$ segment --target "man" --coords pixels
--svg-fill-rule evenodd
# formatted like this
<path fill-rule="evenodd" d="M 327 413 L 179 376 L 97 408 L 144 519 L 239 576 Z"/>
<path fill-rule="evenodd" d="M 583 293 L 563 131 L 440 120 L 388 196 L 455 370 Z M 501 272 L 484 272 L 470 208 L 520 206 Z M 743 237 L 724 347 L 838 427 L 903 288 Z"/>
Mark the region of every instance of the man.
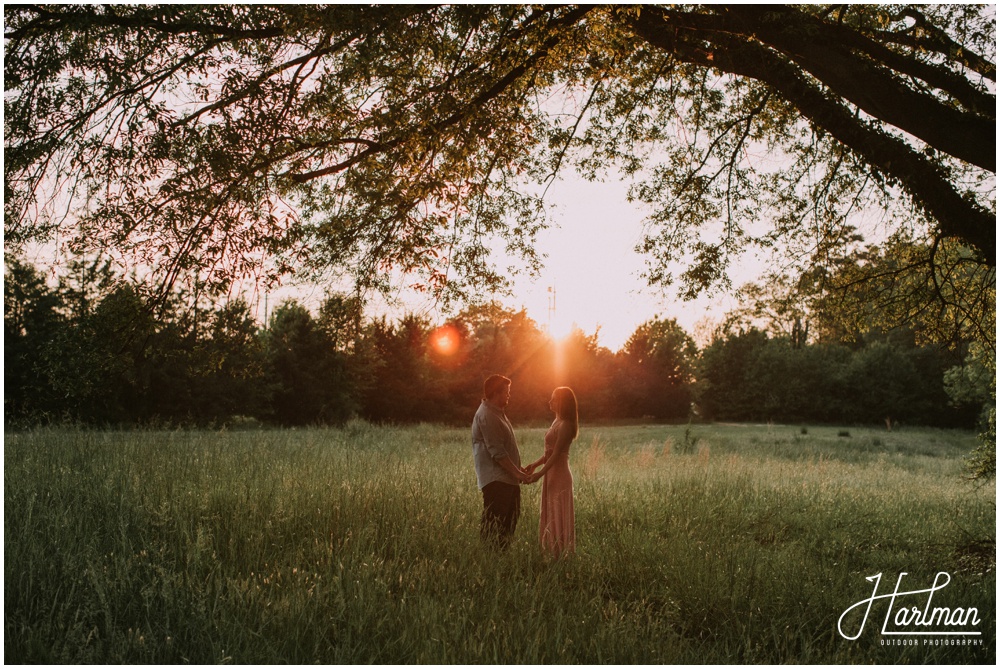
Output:
<path fill-rule="evenodd" d="M 505 407 L 509 404 L 511 380 L 495 373 L 484 381 L 484 398 L 474 417 L 472 428 L 473 454 L 478 486 L 483 496 L 483 510 L 481 520 L 481 537 L 488 545 L 503 550 L 507 548 L 513 535 L 520 512 L 520 491 L 519 484 L 527 481 L 527 473 L 521 468 L 520 455 L 512 427 L 504 412 Z"/>

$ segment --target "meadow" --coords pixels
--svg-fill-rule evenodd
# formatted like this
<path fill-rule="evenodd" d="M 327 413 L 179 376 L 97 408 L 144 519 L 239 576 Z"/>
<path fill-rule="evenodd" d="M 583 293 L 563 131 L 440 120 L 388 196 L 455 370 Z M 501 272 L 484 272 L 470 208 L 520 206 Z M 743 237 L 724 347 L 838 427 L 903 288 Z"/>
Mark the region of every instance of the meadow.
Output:
<path fill-rule="evenodd" d="M 383 427 L 353 422 L 341 429 L 210 431 L 84 431 L 45 429 L 4 434 L 5 663 L 616 663 L 995 663 L 995 482 L 976 484 L 963 479 L 963 459 L 976 442 L 968 431 L 729 425 L 583 427 L 570 456 L 575 478 L 578 554 L 560 562 L 541 556 L 537 543 L 538 485 L 524 487 L 523 514 L 512 549 L 500 556 L 484 549 L 477 538 L 481 499 L 476 488 L 468 429 L 435 426 Z M 883 573 L 883 593 L 905 571 L 908 585 L 927 589 L 941 570 L 953 578 L 934 604 L 979 609 L 982 646 L 885 645 L 877 606 L 859 639 L 848 641 L 836 629 L 842 611 L 873 593 L 867 576 Z M 517 432 L 525 459 L 538 457 L 544 427 L 527 427 Z"/>

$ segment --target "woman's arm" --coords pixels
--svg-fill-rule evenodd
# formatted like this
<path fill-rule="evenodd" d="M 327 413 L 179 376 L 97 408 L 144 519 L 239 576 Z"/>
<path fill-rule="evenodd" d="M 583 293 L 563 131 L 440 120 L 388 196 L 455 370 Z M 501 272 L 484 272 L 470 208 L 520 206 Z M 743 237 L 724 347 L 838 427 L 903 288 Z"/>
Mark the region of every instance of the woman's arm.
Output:
<path fill-rule="evenodd" d="M 541 465 L 544 465 L 548 458 L 544 454 L 536 461 L 526 466 L 525 470 L 530 473 L 536 468 Z"/>

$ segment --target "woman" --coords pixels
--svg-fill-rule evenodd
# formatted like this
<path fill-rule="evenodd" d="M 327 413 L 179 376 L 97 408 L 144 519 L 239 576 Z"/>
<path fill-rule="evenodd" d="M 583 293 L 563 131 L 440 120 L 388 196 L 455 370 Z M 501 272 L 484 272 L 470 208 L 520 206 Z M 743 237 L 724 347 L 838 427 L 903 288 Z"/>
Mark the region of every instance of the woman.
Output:
<path fill-rule="evenodd" d="M 578 406 L 574 392 L 568 386 L 554 389 L 548 406 L 555 413 L 555 419 L 544 437 L 544 452 L 541 458 L 525 468 L 531 482 L 543 478 L 539 531 L 541 547 L 557 558 L 573 553 L 575 549 L 575 527 L 573 493 L 573 479 L 568 460 L 570 445 L 578 434 Z M 533 471 L 541 465 L 540 471 Z"/>

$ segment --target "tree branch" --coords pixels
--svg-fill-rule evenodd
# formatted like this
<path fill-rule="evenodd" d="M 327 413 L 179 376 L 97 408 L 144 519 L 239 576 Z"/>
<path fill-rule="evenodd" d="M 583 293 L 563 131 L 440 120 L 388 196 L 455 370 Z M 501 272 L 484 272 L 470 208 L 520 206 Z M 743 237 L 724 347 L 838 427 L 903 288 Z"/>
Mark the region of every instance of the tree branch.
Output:
<path fill-rule="evenodd" d="M 451 115 L 431 123 L 424 128 L 413 128 L 410 133 L 382 143 L 377 147 L 371 147 L 340 163 L 308 172 L 288 175 L 295 183 L 305 183 L 314 179 L 341 172 L 377 153 L 393 149 L 406 142 L 414 134 L 421 132 L 433 135 L 459 123 L 502 94 L 526 73 L 547 57 L 549 53 L 563 38 L 554 30 L 538 49 L 521 63 L 510 70 L 491 85 L 480 92 Z M 593 7 L 586 6 L 575 8 L 552 23 L 554 28 L 571 25 L 591 12 Z"/>
<path fill-rule="evenodd" d="M 812 21 L 796 10 L 774 6 L 734 5 L 728 9 L 747 23 L 745 33 L 785 53 L 839 96 L 851 102 L 872 116 L 912 134 L 937 149 L 991 172 L 996 170 L 995 138 L 996 134 L 995 112 L 988 117 L 960 111 L 928 95 L 915 91 L 889 72 L 851 54 L 842 44 L 841 31 L 827 31 L 822 23 Z M 995 111 L 995 95 L 991 106 Z"/>
<path fill-rule="evenodd" d="M 37 31 L 56 32 L 61 30 L 82 31 L 92 28 L 111 28 L 150 29 L 167 34 L 176 35 L 192 34 L 229 39 L 264 39 L 278 37 L 285 33 L 282 27 L 242 29 L 230 26 L 183 20 L 168 22 L 154 17 L 154 7 L 140 8 L 130 16 L 108 13 L 98 14 L 89 7 L 71 7 L 55 9 L 50 5 L 33 5 L 22 8 L 36 14 L 37 18 L 22 28 L 5 34 L 5 39 L 20 40 Z M 105 12 L 112 8 L 105 7 Z"/>
<path fill-rule="evenodd" d="M 770 86 L 791 103 L 813 124 L 829 133 L 877 170 L 897 180 L 906 191 L 937 220 L 943 234 L 962 238 L 975 248 L 989 265 L 995 265 L 996 215 L 958 193 L 942 168 L 933 164 L 903 141 L 859 120 L 845 107 L 811 84 L 795 66 L 779 58 L 775 53 L 742 38 L 715 36 L 710 46 L 701 41 L 690 44 L 664 14 L 645 6 L 637 19 L 630 20 L 636 34 L 653 46 L 670 51 L 683 61 L 758 80 Z"/>

